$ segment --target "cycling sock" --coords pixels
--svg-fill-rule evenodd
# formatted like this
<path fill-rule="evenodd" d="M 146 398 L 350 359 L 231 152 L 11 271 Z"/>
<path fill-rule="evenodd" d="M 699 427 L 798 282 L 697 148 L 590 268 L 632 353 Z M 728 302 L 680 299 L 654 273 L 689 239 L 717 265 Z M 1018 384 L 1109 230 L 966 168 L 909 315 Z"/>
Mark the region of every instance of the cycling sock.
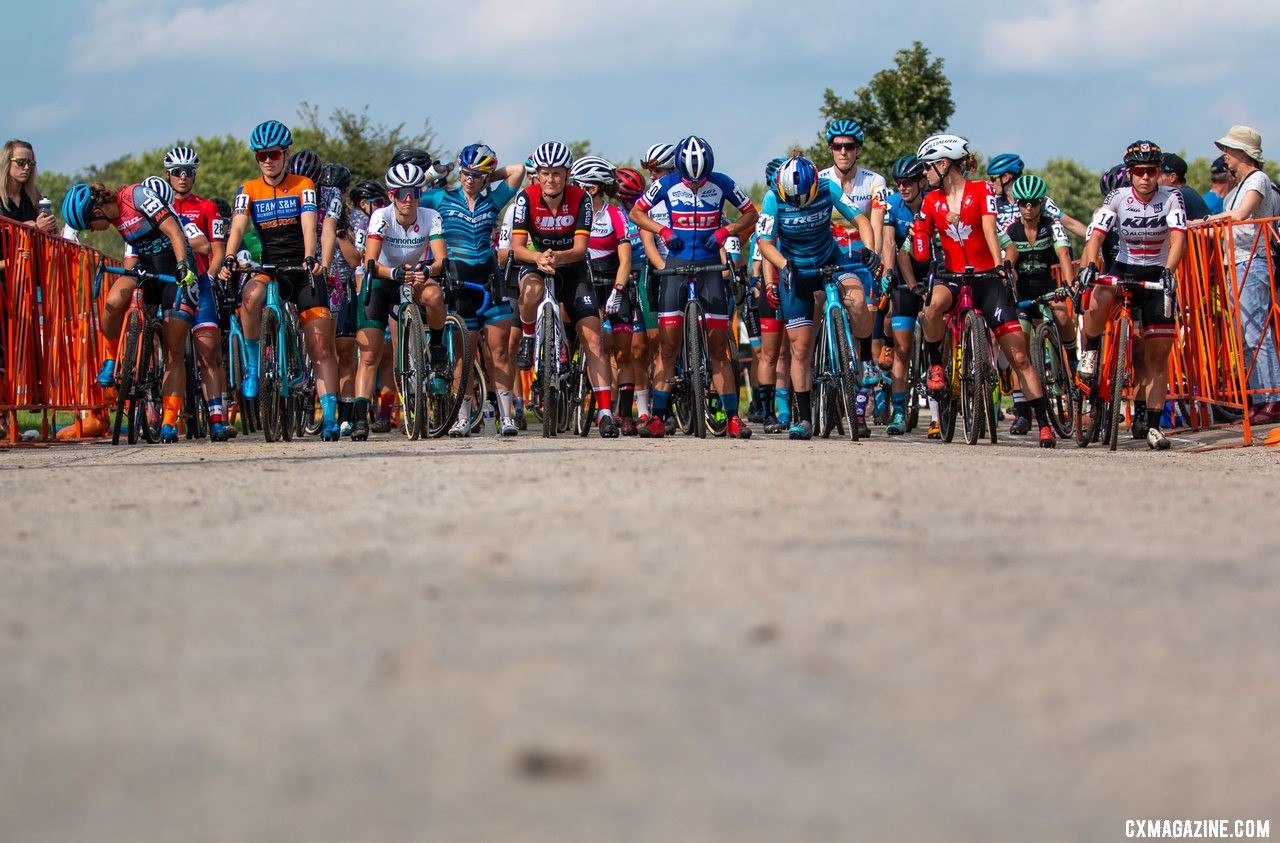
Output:
<path fill-rule="evenodd" d="M 894 414 L 905 414 L 908 397 L 908 393 L 902 392 L 894 392 L 892 395 L 892 406 Z"/>
<path fill-rule="evenodd" d="M 928 397 L 927 401 L 932 420 L 936 422 L 940 421 L 940 406 L 938 400 L 932 397 Z"/>
<path fill-rule="evenodd" d="M 1147 406 L 1145 401 L 1138 400 L 1133 402 L 1132 416 L 1135 420 L 1141 416 L 1145 418 L 1147 413 Z"/>
<path fill-rule="evenodd" d="M 1100 349 L 1102 337 L 1101 336 L 1093 337 L 1086 336 L 1084 345 L 1085 351 L 1099 351 Z"/>
<path fill-rule="evenodd" d="M 608 386 L 603 387 L 593 387 L 593 392 L 597 408 L 597 419 L 612 415 L 612 388 Z"/>
<path fill-rule="evenodd" d="M 883 389 L 876 389 L 874 392 L 874 409 L 876 413 L 882 413 L 887 407 L 889 399 L 888 393 Z"/>
<path fill-rule="evenodd" d="M 775 388 L 773 384 L 759 386 L 760 392 L 761 410 L 766 413 L 773 415 L 774 397 Z"/>
<path fill-rule="evenodd" d="M 658 390 L 652 390 L 652 405 L 653 415 L 660 417 L 664 417 L 668 409 L 671 395 L 670 391 Z"/>
<path fill-rule="evenodd" d="M 256 376 L 259 371 L 260 357 L 260 340 L 256 339 L 246 339 L 244 344 L 245 350 L 245 358 L 246 374 Z"/>
<path fill-rule="evenodd" d="M 522 332 L 523 336 L 531 337 L 535 336 L 536 322 L 526 322 L 522 320 L 521 321 Z"/>
<path fill-rule="evenodd" d="M 1078 363 L 1077 356 L 1077 342 L 1073 340 L 1069 342 L 1063 340 L 1062 346 L 1067 358 L 1070 371 L 1074 374 L 1076 372 Z"/>
<path fill-rule="evenodd" d="M 497 390 L 495 394 L 496 400 L 501 418 L 514 418 L 513 396 L 511 392 L 506 390 Z"/>
<path fill-rule="evenodd" d="M 390 420 L 392 409 L 396 396 L 391 390 L 382 390 L 379 396 L 379 402 L 378 417 L 381 419 Z"/>
<path fill-rule="evenodd" d="M 468 395 L 462 399 L 456 422 L 466 419 L 470 419 L 472 411 L 472 396 Z"/>
<path fill-rule="evenodd" d="M 181 396 L 164 395 L 162 399 L 163 411 L 162 424 L 176 427 L 177 421 L 182 409 L 183 404 L 183 400 Z"/>
<path fill-rule="evenodd" d="M 720 394 L 721 404 L 725 412 L 726 416 L 731 417 L 738 415 L 739 409 L 739 395 L 736 393 Z"/>
<path fill-rule="evenodd" d="M 862 362 L 873 361 L 872 341 L 872 337 L 858 338 L 859 348 L 859 357 Z"/>
<path fill-rule="evenodd" d="M 779 421 L 790 418 L 790 405 L 791 389 L 787 387 L 775 387 L 775 415 Z"/>
<path fill-rule="evenodd" d="M 627 383 L 619 385 L 618 415 L 623 418 L 631 418 L 635 391 L 634 384 Z"/>
<path fill-rule="evenodd" d="M 806 420 L 811 418 L 811 391 L 795 391 L 797 419 Z"/>
<path fill-rule="evenodd" d="M 859 390 L 856 396 L 855 405 L 856 411 L 855 415 L 859 423 L 864 423 L 868 398 L 868 392 L 865 390 Z"/>
<path fill-rule="evenodd" d="M 369 398 L 361 397 L 355 399 L 353 408 L 354 422 L 368 422 L 369 410 L 371 402 Z"/>
<path fill-rule="evenodd" d="M 221 395 L 207 399 L 208 414 L 210 422 L 220 424 L 224 423 L 225 419 L 224 405 Z"/>
<path fill-rule="evenodd" d="M 321 406 L 323 423 L 327 425 L 336 423 L 338 396 L 333 393 L 319 396 L 319 402 Z"/>
<path fill-rule="evenodd" d="M 1147 410 L 1147 418 L 1148 428 L 1154 428 L 1158 429 L 1161 427 L 1161 423 L 1163 411 L 1163 407 Z"/>
<path fill-rule="evenodd" d="M 338 415 L 339 423 L 351 423 L 354 405 L 354 398 L 340 398 L 339 401 Z"/>
<path fill-rule="evenodd" d="M 639 416 L 645 416 L 650 414 L 650 390 L 646 389 L 637 389 L 635 392 L 635 399 L 637 412 Z"/>
<path fill-rule="evenodd" d="M 1038 424 L 1041 428 L 1049 426 L 1049 408 L 1047 396 L 1041 395 L 1030 402 L 1031 406 L 1034 411 L 1035 417 Z"/>
<path fill-rule="evenodd" d="M 934 342 L 924 341 L 924 349 L 929 366 L 942 364 L 942 341 Z"/>

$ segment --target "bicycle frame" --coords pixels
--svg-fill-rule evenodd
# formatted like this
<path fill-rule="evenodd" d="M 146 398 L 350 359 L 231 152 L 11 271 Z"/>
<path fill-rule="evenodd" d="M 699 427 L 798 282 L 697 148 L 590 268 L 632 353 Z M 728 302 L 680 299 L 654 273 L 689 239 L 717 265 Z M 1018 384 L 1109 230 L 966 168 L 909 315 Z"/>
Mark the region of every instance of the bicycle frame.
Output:
<path fill-rule="evenodd" d="M 819 399 L 813 405 L 818 417 L 814 430 L 824 437 L 829 436 L 832 425 L 827 418 L 828 394 L 832 389 L 836 390 L 844 410 L 844 423 L 836 416 L 834 424 L 842 434 L 847 433 L 852 441 L 858 441 L 856 410 L 857 386 L 852 379 L 860 376 L 857 357 L 857 350 L 850 320 L 843 301 L 840 278 L 854 274 L 838 264 L 821 267 L 818 272 L 823 284 L 823 303 L 822 318 L 818 326 L 820 347 L 815 343 L 815 354 L 822 362 L 822 366 L 815 365 L 813 371 L 814 391 Z"/>
<path fill-rule="evenodd" d="M 996 277 L 994 270 L 980 273 L 974 271 L 972 266 L 959 273 L 940 271 L 934 273 L 935 280 L 959 282 L 959 291 L 947 316 L 945 339 L 950 339 L 951 355 L 945 366 L 948 376 L 948 393 L 939 400 L 944 415 L 949 416 L 943 424 L 943 440 L 950 442 L 954 434 L 954 420 L 957 411 L 965 409 L 964 394 L 964 327 L 971 313 L 982 316 L 981 311 L 974 305 L 972 288 L 976 279 Z M 997 437 L 995 411 L 990 394 L 991 384 L 978 383 L 970 388 L 982 394 L 981 411 L 973 421 L 977 431 L 971 431 L 968 426 L 970 420 L 966 416 L 966 440 L 974 445 L 984 429 L 993 445 Z M 975 361 L 984 371 L 991 374 L 996 368 L 995 343 L 990 342 L 990 333 L 983 322 L 981 330 L 985 332 L 986 361 Z"/>
<path fill-rule="evenodd" d="M 158 388 L 163 374 L 162 368 L 149 368 L 147 359 L 155 349 L 151 348 L 154 338 L 163 337 L 155 308 L 147 308 L 143 287 L 135 286 L 128 307 L 123 315 L 120 351 L 126 359 L 117 361 L 116 381 L 117 393 L 117 411 L 113 424 L 112 445 L 119 443 L 120 428 L 127 405 L 130 418 L 127 439 L 130 444 L 136 443 L 141 426 L 144 430 L 144 436 L 150 442 L 156 441 L 147 416 L 146 397 L 149 392 Z M 177 283 L 174 276 L 152 273 L 136 268 L 130 269 L 100 265 L 101 273 L 133 278 L 138 281 L 157 280 L 167 283 Z M 128 327 L 136 318 L 138 326 L 136 333 Z M 120 365 L 129 361 L 130 350 L 133 357 L 131 367 Z"/>

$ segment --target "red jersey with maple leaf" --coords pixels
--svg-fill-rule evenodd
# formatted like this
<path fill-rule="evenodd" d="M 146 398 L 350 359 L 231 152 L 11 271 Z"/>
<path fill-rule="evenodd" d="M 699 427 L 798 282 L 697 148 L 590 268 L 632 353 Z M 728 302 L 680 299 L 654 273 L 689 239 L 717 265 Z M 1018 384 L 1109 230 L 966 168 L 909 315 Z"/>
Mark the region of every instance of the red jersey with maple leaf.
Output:
<path fill-rule="evenodd" d="M 913 252 L 917 261 L 924 262 L 931 258 L 931 243 L 933 235 L 937 232 L 943 251 L 946 272 L 960 273 L 970 266 L 977 272 L 991 271 L 997 264 L 996 257 L 991 254 L 983 231 L 982 218 L 986 216 L 996 217 L 996 198 L 987 183 L 969 180 L 964 186 L 960 208 L 953 215 L 944 190 L 933 190 L 925 195 L 920 212 L 913 224 Z"/>

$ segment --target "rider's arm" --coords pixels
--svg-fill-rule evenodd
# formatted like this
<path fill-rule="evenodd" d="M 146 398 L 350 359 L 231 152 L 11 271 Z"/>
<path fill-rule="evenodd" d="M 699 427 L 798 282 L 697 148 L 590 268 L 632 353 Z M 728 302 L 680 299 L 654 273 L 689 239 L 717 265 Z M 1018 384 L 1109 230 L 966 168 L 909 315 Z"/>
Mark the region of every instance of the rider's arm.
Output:
<path fill-rule="evenodd" d="M 367 236 L 364 257 L 365 266 L 372 264 L 374 279 L 390 279 L 390 269 L 378 261 L 381 252 L 382 238 L 378 236 Z M 371 219 L 371 229 L 374 224 Z"/>
<path fill-rule="evenodd" d="M 317 256 L 317 214 L 315 210 L 301 211 L 299 218 L 302 228 L 304 247 L 304 257 L 312 257 Z"/>
<path fill-rule="evenodd" d="M 906 247 L 897 251 L 896 262 L 900 276 L 909 290 L 916 286 L 917 280 L 914 274 L 914 268 Z"/>
<path fill-rule="evenodd" d="M 1170 232 L 1169 239 L 1169 249 L 1166 266 L 1171 272 L 1176 270 L 1184 256 L 1187 238 L 1185 230 L 1175 230 Z"/>
<path fill-rule="evenodd" d="M 912 224 L 912 252 L 915 260 L 922 263 L 929 260 L 932 256 L 932 238 L 934 230 L 932 217 L 928 212 L 928 199 L 921 210 Z"/>
<path fill-rule="evenodd" d="M 336 239 L 336 243 L 345 261 L 348 265 L 353 267 L 358 265 L 361 260 L 361 255 L 354 243 L 349 233 L 347 235 Z"/>
<path fill-rule="evenodd" d="M 555 252 L 557 265 L 571 264 L 585 261 L 587 256 L 588 244 L 594 216 L 592 200 L 589 195 L 584 194 L 577 210 L 573 245 L 571 249 Z"/>
<path fill-rule="evenodd" d="M 1063 212 L 1059 220 L 1066 230 L 1070 233 L 1082 238 L 1085 237 L 1087 228 L 1085 224 L 1079 220 Z"/>
<path fill-rule="evenodd" d="M 1170 229 L 1169 240 L 1169 249 L 1165 267 L 1171 271 L 1176 270 L 1183 257 L 1186 244 L 1186 233 L 1187 225 L 1185 208 L 1180 191 L 1173 191 L 1166 216 L 1166 222 Z"/>
<path fill-rule="evenodd" d="M 237 256 L 239 248 L 242 244 L 243 238 L 249 224 L 249 217 L 247 212 L 236 211 L 233 215 L 228 225 L 228 232 L 225 247 L 226 255 Z"/>
<path fill-rule="evenodd" d="M 1056 250 L 1061 281 L 1060 286 L 1068 284 L 1073 278 L 1074 274 L 1070 250 L 1069 246 L 1065 245 L 1059 245 Z"/>
<path fill-rule="evenodd" d="M 770 192 L 765 198 L 762 204 L 762 212 L 759 216 L 756 229 L 756 245 L 757 253 L 762 257 L 766 267 L 772 266 L 780 270 L 786 266 L 786 259 L 776 247 L 775 241 L 778 217 L 778 202 L 775 195 Z M 851 219 L 859 216 L 857 209 L 850 206 L 853 215 Z"/>
<path fill-rule="evenodd" d="M 625 289 L 630 278 L 632 262 L 631 259 L 631 245 L 628 239 L 623 239 L 619 241 L 617 254 L 619 261 L 619 265 L 615 280 L 614 287 L 620 290 Z"/>
<path fill-rule="evenodd" d="M 776 247 L 772 238 L 757 237 L 757 249 L 767 264 L 777 269 L 783 269 L 786 265 L 786 259 Z"/>
<path fill-rule="evenodd" d="M 990 253 L 995 261 L 999 262 L 1000 251 L 997 223 L 997 218 L 993 215 L 984 215 L 981 218 L 984 237 Z"/>
<path fill-rule="evenodd" d="M 657 240 L 655 234 L 647 230 L 642 229 L 640 233 L 641 241 L 649 264 L 656 269 L 665 269 L 665 262 L 657 245 Z"/>
<path fill-rule="evenodd" d="M 1099 262 L 1099 256 L 1101 248 L 1106 236 L 1110 231 L 1117 218 L 1116 211 L 1112 206 L 1112 202 L 1119 199 L 1113 199 L 1115 191 L 1106 202 L 1095 211 L 1091 224 L 1092 231 L 1086 241 L 1081 260 L 1081 267 L 1096 266 Z"/>
<path fill-rule="evenodd" d="M 666 195 L 664 182 L 666 177 L 653 182 L 642 196 L 638 198 L 629 213 L 629 217 L 642 231 L 657 235 L 663 230 L 663 225 L 654 220 L 649 216 L 649 212 L 659 202 L 664 200 Z"/>
<path fill-rule="evenodd" d="M 169 238 L 176 260 L 180 262 L 190 259 L 187 247 L 187 243 L 180 224 L 175 216 L 169 213 L 159 221 L 158 228 Z"/>
<path fill-rule="evenodd" d="M 322 229 L 320 239 L 320 260 L 321 266 L 326 268 L 331 267 L 333 262 L 337 238 L 337 219 L 332 216 L 326 216 Z"/>
<path fill-rule="evenodd" d="M 528 264 L 536 264 L 542 255 L 528 248 L 530 237 L 528 222 L 530 214 L 529 198 L 526 192 L 522 191 L 516 196 L 511 235 L 512 250 L 517 261 Z"/>
<path fill-rule="evenodd" d="M 839 213 L 847 220 L 854 223 L 858 230 L 861 240 L 865 247 L 875 251 L 875 235 L 873 230 L 876 226 L 874 211 L 870 218 L 851 202 L 838 183 L 830 179 L 824 181 L 832 201 L 834 210 Z M 880 223 L 883 224 L 883 208 L 880 212 Z"/>
<path fill-rule="evenodd" d="M 433 277 L 438 278 L 442 276 L 444 272 L 444 267 L 447 256 L 446 242 L 442 235 L 441 237 L 432 237 L 429 241 L 429 248 L 432 258 L 429 268 L 429 275 Z"/>
<path fill-rule="evenodd" d="M 494 183 L 500 181 L 505 181 L 510 188 L 518 190 L 524 182 L 527 172 L 525 167 L 521 162 L 496 169 L 490 178 L 490 183 Z"/>

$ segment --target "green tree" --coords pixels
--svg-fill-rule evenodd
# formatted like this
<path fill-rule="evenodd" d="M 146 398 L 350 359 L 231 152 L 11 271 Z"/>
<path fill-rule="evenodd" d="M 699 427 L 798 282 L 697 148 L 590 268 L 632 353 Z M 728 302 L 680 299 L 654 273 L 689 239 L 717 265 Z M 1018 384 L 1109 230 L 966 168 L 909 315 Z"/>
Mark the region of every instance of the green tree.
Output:
<path fill-rule="evenodd" d="M 294 149 L 311 148 L 325 161 L 342 162 L 352 171 L 353 179 L 370 179 L 381 180 L 394 153 L 401 148 L 415 148 L 427 150 L 435 158 L 449 158 L 453 156 L 437 147 L 435 133 L 424 119 L 422 131 L 408 133 L 403 122 L 394 127 L 372 123 L 367 106 L 358 113 L 341 108 L 334 109 L 327 125 L 320 119 L 318 107 L 303 101 L 298 110 L 302 122 L 294 131 Z"/>
<path fill-rule="evenodd" d="M 825 126 L 835 119 L 853 119 L 862 126 L 865 136 L 865 148 L 860 157 L 861 165 L 880 173 L 890 171 L 896 158 L 914 151 L 925 136 L 945 130 L 955 109 L 950 82 L 943 71 L 944 61 L 941 57 L 931 59 L 929 50 L 916 40 L 910 48 L 898 50 L 895 56 L 895 67 L 879 71 L 873 76 L 868 85 L 857 89 L 852 100 L 842 98 L 829 88 L 824 91 L 821 112 L 824 123 L 817 142 L 807 153 L 820 167 L 831 166 L 831 156 L 825 140 Z"/>

